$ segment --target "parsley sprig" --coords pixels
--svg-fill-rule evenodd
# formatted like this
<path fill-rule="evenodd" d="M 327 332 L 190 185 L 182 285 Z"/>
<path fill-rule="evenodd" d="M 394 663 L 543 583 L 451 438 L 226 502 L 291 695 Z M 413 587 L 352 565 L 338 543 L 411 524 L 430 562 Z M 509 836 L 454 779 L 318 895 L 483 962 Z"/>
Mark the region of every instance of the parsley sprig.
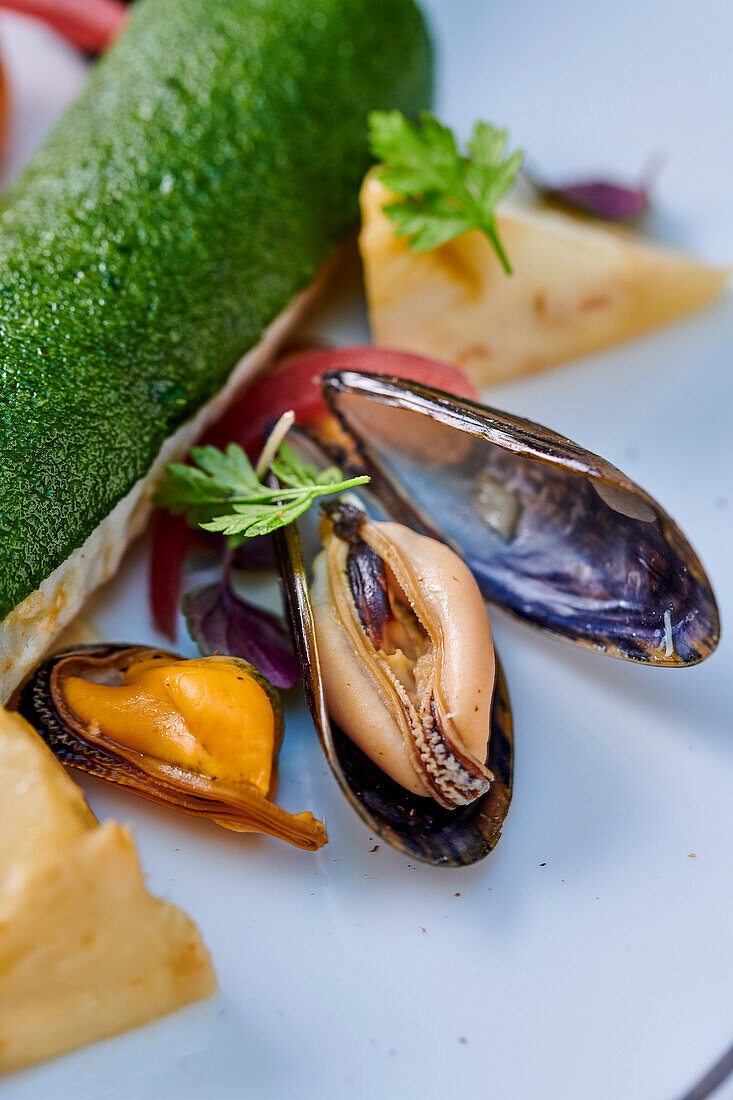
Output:
<path fill-rule="evenodd" d="M 414 125 L 398 111 L 372 111 L 369 116 L 370 144 L 373 155 L 383 163 L 379 173 L 382 182 L 401 198 L 385 205 L 385 211 L 394 224 L 396 235 L 411 237 L 410 246 L 414 251 L 429 251 L 470 229 L 482 230 L 491 242 L 506 272 L 511 273 L 511 266 L 499 237 L 495 221 L 496 205 L 513 185 L 523 161 L 523 153 L 520 149 L 505 157 L 508 133 L 482 121 L 476 123 L 465 155 L 460 153 L 453 132 L 426 111 L 421 116 L 420 125 Z"/>
<path fill-rule="evenodd" d="M 238 545 L 246 538 L 270 533 L 292 522 L 318 499 L 369 482 L 367 475 L 344 480 L 337 466 L 319 470 L 315 465 L 303 463 L 289 444 L 281 443 L 269 467 L 281 484 L 275 489 L 263 483 L 240 446 L 231 442 L 224 451 L 210 445 L 191 448 L 191 455 L 194 465 L 175 463 L 167 466 L 167 476 L 156 492 L 156 503 L 177 515 L 185 514 L 189 523 L 228 536 L 231 545 Z"/>

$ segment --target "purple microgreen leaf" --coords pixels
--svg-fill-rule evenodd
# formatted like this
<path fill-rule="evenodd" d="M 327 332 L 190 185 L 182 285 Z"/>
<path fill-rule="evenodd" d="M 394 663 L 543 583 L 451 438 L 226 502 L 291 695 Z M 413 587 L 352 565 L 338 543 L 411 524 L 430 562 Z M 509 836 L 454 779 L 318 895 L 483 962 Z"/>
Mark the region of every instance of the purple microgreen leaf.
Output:
<path fill-rule="evenodd" d="M 545 198 L 576 211 L 598 219 L 616 223 L 629 222 L 638 218 L 649 209 L 649 197 L 646 187 L 639 186 L 635 187 L 600 181 L 589 181 L 564 184 L 556 187 L 545 187 L 540 190 Z"/>
<path fill-rule="evenodd" d="M 289 688 L 294 686 L 299 677 L 298 662 L 292 651 L 290 636 L 280 618 L 242 599 L 232 591 L 227 564 L 221 581 L 198 588 L 185 595 L 181 604 L 190 634 L 204 656 L 222 655 L 233 656 L 246 660 L 277 688 Z"/>
<path fill-rule="evenodd" d="M 552 185 L 529 173 L 525 173 L 532 185 L 541 197 L 574 212 L 613 223 L 628 223 L 637 220 L 649 210 L 651 189 L 662 166 L 659 157 L 650 158 L 637 184 L 627 184 L 605 179 L 589 178 Z"/>

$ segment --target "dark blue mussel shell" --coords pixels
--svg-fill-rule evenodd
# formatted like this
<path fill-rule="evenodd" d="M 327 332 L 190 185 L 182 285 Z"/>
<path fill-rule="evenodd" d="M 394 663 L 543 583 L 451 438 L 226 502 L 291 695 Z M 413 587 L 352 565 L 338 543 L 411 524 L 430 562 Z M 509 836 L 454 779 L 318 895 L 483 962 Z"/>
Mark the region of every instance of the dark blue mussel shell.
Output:
<path fill-rule="evenodd" d="M 662 667 L 685 667 L 701 662 L 714 651 L 720 636 L 719 616 L 712 587 L 693 548 L 674 521 L 654 499 L 611 464 L 556 433 L 533 422 L 414 383 L 384 376 L 338 371 L 324 376 L 326 401 L 340 422 L 346 447 L 340 457 L 350 469 L 362 469 L 372 475 L 371 488 L 394 518 L 445 540 L 466 559 L 487 599 L 514 615 L 559 638 L 616 657 Z"/>

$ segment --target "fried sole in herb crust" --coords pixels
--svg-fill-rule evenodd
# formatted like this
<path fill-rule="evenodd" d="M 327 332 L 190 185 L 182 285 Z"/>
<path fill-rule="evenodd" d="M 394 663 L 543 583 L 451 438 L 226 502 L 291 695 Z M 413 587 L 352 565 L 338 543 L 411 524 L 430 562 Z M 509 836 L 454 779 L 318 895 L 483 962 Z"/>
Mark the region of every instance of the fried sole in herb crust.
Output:
<path fill-rule="evenodd" d="M 234 369 L 225 388 L 192 419 L 167 440 L 149 472 L 97 527 L 82 546 L 71 554 L 55 571 L 0 624 L 0 702 L 6 702 L 15 689 L 49 649 L 55 639 L 78 613 L 87 597 L 116 573 L 128 544 L 143 531 L 152 510 L 152 495 L 167 463 L 182 457 L 207 427 L 222 414 L 238 390 L 263 370 L 276 354 L 278 348 L 302 317 L 328 278 L 331 260 L 318 278 L 270 327 L 261 343 L 244 357 Z"/>

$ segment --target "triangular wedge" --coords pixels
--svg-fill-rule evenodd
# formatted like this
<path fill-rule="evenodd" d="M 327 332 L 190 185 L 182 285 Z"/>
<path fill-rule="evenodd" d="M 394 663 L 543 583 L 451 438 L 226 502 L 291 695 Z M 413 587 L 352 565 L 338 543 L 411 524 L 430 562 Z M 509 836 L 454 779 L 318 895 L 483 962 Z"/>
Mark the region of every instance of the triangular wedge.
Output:
<path fill-rule="evenodd" d="M 0 1073 L 13 1070 L 144 1023 L 212 993 L 216 983 L 210 959 L 196 926 L 178 909 L 148 893 L 130 832 L 113 822 L 99 826 L 78 789 L 24 719 L 0 709 L 0 1065 Z"/>
<path fill-rule="evenodd" d="M 361 194 L 363 220 L 360 240 L 372 332 L 375 343 L 433 356 L 462 366 L 478 385 L 500 384 L 518 376 L 545 369 L 639 335 L 704 307 L 721 293 L 730 274 L 649 244 L 632 234 L 583 219 L 535 207 L 504 205 L 497 218 L 500 234 L 515 273 L 507 277 L 484 234 L 470 232 L 429 253 L 412 253 L 405 238 L 397 238 L 382 207 L 392 196 L 372 173 L 365 179 Z"/>

